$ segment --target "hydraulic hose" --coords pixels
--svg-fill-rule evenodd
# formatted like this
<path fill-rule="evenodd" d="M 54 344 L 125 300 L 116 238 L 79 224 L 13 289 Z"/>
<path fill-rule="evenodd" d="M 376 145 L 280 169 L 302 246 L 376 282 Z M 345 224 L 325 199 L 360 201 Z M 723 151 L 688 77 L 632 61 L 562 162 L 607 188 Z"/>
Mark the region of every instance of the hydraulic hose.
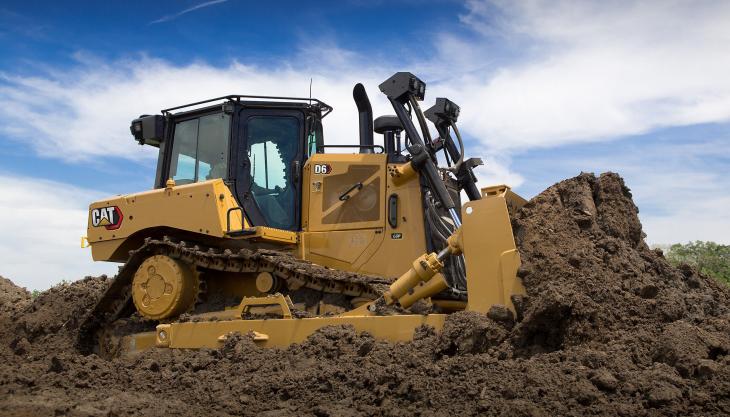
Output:
<path fill-rule="evenodd" d="M 448 250 L 448 238 L 458 229 L 459 225 L 448 223 L 439 213 L 435 206 L 431 196 L 426 195 L 426 220 L 428 224 L 430 233 L 433 238 L 433 242 L 435 247 L 445 246 Z M 464 260 L 462 256 L 452 256 L 444 261 L 445 266 L 443 271 L 452 290 L 458 292 L 462 292 L 466 290 L 466 276 Z"/>
<path fill-rule="evenodd" d="M 432 145 L 432 138 L 428 129 L 428 124 L 427 126 L 426 120 L 415 97 L 411 96 L 409 99 L 410 104 L 415 111 L 418 122 L 423 135 L 424 141 L 430 148 Z"/>
<path fill-rule="evenodd" d="M 423 172 L 427 180 L 429 185 L 436 195 L 441 204 L 447 209 L 453 209 L 455 205 L 444 183 L 440 177 L 436 166 L 429 153 L 428 158 L 424 158 L 422 166 L 416 168 Z M 418 145 L 425 146 L 410 118 L 403 104 L 394 100 L 389 98 L 397 115 L 403 124 L 404 129 L 414 146 Z M 455 211 L 449 213 L 455 216 L 454 221 L 460 223 L 460 220 Z M 424 148 L 420 152 L 428 152 Z M 415 114 L 421 114 L 420 109 Z"/>
<path fill-rule="evenodd" d="M 450 124 L 456 136 L 459 143 L 460 149 L 460 153 L 458 161 L 457 160 L 452 168 L 452 172 L 457 173 L 462 165 L 464 160 L 465 148 L 464 143 L 455 122 L 451 121 Z"/>

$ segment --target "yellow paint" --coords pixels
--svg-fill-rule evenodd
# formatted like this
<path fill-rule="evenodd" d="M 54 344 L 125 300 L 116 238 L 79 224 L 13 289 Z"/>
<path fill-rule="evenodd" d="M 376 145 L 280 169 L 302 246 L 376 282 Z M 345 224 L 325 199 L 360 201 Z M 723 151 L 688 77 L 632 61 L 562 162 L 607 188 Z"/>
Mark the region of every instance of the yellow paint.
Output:
<path fill-rule="evenodd" d="M 254 233 L 250 235 L 241 236 L 241 239 L 248 240 L 261 240 L 289 244 L 296 244 L 300 235 L 296 232 L 268 227 L 262 226 L 256 226 L 250 229 Z"/>
<path fill-rule="evenodd" d="M 197 295 L 199 283 L 196 271 L 183 261 L 173 259 L 165 255 L 154 255 L 144 260 L 135 273 L 132 283 L 132 298 L 137 310 L 143 317 L 154 320 L 176 317 L 188 310 L 194 303 Z"/>
<path fill-rule="evenodd" d="M 93 260 L 127 261 L 128 251 L 141 246 L 143 239 L 151 234 L 152 229 L 164 227 L 198 234 L 204 237 L 224 238 L 226 231 L 226 213 L 228 209 L 238 207 L 235 199 L 228 188 L 220 178 L 208 181 L 119 196 L 95 202 L 90 205 L 87 233 L 92 249 Z M 104 226 L 93 227 L 91 220 L 91 209 L 112 206 L 119 207 L 124 217 L 120 227 L 115 230 L 107 230 Z M 241 210 L 231 212 L 231 230 L 249 226 L 242 218 Z M 134 233 L 144 231 L 140 237 Z"/>
<path fill-rule="evenodd" d="M 510 187 L 504 184 L 500 184 L 481 188 L 481 193 L 483 198 L 486 198 L 498 196 L 503 196 L 510 210 L 517 210 L 526 204 L 527 200 L 512 191 Z"/>
<path fill-rule="evenodd" d="M 343 230 L 377 228 L 383 226 L 385 211 L 384 199 L 385 195 L 385 176 L 386 154 L 314 154 L 305 164 L 303 172 L 303 230 L 309 232 Z M 317 164 L 328 164 L 331 168 L 327 174 L 314 173 L 312 166 Z M 362 188 L 353 190 L 347 200 L 339 200 L 341 196 L 358 183 L 362 183 Z"/>
<path fill-rule="evenodd" d="M 174 323 L 158 325 L 156 346 L 160 347 L 179 348 L 216 348 L 221 346 L 221 342 L 230 334 L 236 332 L 243 334 L 253 331 L 268 338 L 261 338 L 259 344 L 263 347 L 286 347 L 294 343 L 300 343 L 317 330 L 325 326 L 338 325 L 351 325 L 359 332 L 367 332 L 379 339 L 397 342 L 412 340 L 415 329 L 422 325 L 432 326 L 438 331 L 442 330 L 446 315 L 440 314 L 424 315 L 366 316 L 348 316 L 295 319 L 243 320 Z M 164 340 L 159 336 L 164 331 Z"/>
<path fill-rule="evenodd" d="M 492 305 L 498 304 L 514 308 L 510 299 L 511 294 L 524 294 L 525 290 L 516 274 L 520 261 L 513 235 L 504 192 L 464 204 L 462 210 L 461 249 L 465 257 L 467 280 L 467 287 L 469 292 L 467 310 L 486 313 Z"/>
<path fill-rule="evenodd" d="M 409 164 L 386 164 L 386 156 L 379 154 L 354 154 L 350 155 L 328 154 L 316 154 L 305 166 L 303 180 L 303 229 L 297 256 L 315 263 L 338 269 L 390 277 L 399 276 L 411 266 L 411 262 L 425 252 L 426 246 L 421 192 L 418 176 L 410 174 L 413 170 Z M 329 194 L 338 197 L 352 185 L 362 180 L 363 184 L 373 184 L 374 179 L 380 179 L 378 220 L 329 224 L 322 222 L 323 217 L 338 210 L 358 210 L 347 206 L 351 201 L 338 201 L 333 205 L 326 204 L 334 199 Z M 327 177 L 345 174 L 353 166 L 377 166 L 377 172 L 358 178 L 345 178 L 337 184 L 337 190 L 328 189 Z M 386 220 L 388 199 L 391 194 L 397 195 L 398 201 L 397 225 L 394 229 Z M 329 174 L 313 174 L 312 164 L 326 164 L 333 167 Z M 404 172 L 403 176 L 396 176 L 395 172 Z"/>

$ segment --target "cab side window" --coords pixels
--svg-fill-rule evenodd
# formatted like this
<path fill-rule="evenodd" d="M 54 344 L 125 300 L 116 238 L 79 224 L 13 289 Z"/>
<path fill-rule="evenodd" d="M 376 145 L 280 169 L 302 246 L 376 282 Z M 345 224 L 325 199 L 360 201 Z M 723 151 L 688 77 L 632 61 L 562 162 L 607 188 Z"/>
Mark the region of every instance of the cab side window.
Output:
<path fill-rule="evenodd" d="M 177 184 L 186 184 L 195 182 L 196 172 L 197 139 L 198 125 L 198 118 L 177 123 L 175 127 L 173 143 L 173 154 L 172 163 L 170 171 L 170 178 L 174 179 Z"/>
<path fill-rule="evenodd" d="M 226 178 L 228 171 L 228 163 L 230 128 L 230 115 L 220 113 L 187 120 L 176 123 L 174 132 L 170 170 L 170 177 L 179 185 L 186 184 L 218 178 Z"/>

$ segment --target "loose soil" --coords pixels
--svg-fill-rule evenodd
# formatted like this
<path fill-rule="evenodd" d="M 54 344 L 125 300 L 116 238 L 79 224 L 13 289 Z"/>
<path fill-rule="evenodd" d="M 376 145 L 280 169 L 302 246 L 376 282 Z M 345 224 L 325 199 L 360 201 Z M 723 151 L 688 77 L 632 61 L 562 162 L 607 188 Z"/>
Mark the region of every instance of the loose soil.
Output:
<path fill-rule="evenodd" d="M 442 333 L 421 327 L 412 343 L 390 344 L 345 327 L 324 328 L 302 343 L 283 350 L 258 348 L 248 336 L 231 337 L 220 350 L 153 350 L 137 356 L 108 361 L 93 355 L 81 356 L 72 348 L 78 323 L 111 281 L 105 277 L 87 279 L 54 287 L 35 298 L 6 279 L 0 279 L 0 416 L 48 415 L 111 416 L 131 415 L 398 416 L 486 415 L 491 416 L 615 415 L 622 416 L 730 415 L 730 290 L 688 267 L 673 268 L 660 253 L 647 247 L 629 190 L 618 175 L 609 172 L 599 177 L 586 173 L 551 186 L 514 214 L 513 227 L 524 265 L 519 272 L 527 289 L 515 319 L 503 309 L 494 309 L 487 315 L 465 312 L 451 314 Z"/>

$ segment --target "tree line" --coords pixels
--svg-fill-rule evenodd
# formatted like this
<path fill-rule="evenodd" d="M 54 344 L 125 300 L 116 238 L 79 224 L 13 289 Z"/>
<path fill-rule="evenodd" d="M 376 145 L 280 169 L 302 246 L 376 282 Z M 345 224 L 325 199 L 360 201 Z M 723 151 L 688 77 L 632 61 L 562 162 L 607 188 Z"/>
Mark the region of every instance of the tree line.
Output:
<path fill-rule="evenodd" d="M 673 265 L 685 264 L 689 264 L 705 275 L 710 276 L 726 284 L 730 285 L 730 245 L 724 245 L 713 242 L 695 241 L 684 244 L 675 244 L 671 246 L 665 252 L 665 256 Z"/>

